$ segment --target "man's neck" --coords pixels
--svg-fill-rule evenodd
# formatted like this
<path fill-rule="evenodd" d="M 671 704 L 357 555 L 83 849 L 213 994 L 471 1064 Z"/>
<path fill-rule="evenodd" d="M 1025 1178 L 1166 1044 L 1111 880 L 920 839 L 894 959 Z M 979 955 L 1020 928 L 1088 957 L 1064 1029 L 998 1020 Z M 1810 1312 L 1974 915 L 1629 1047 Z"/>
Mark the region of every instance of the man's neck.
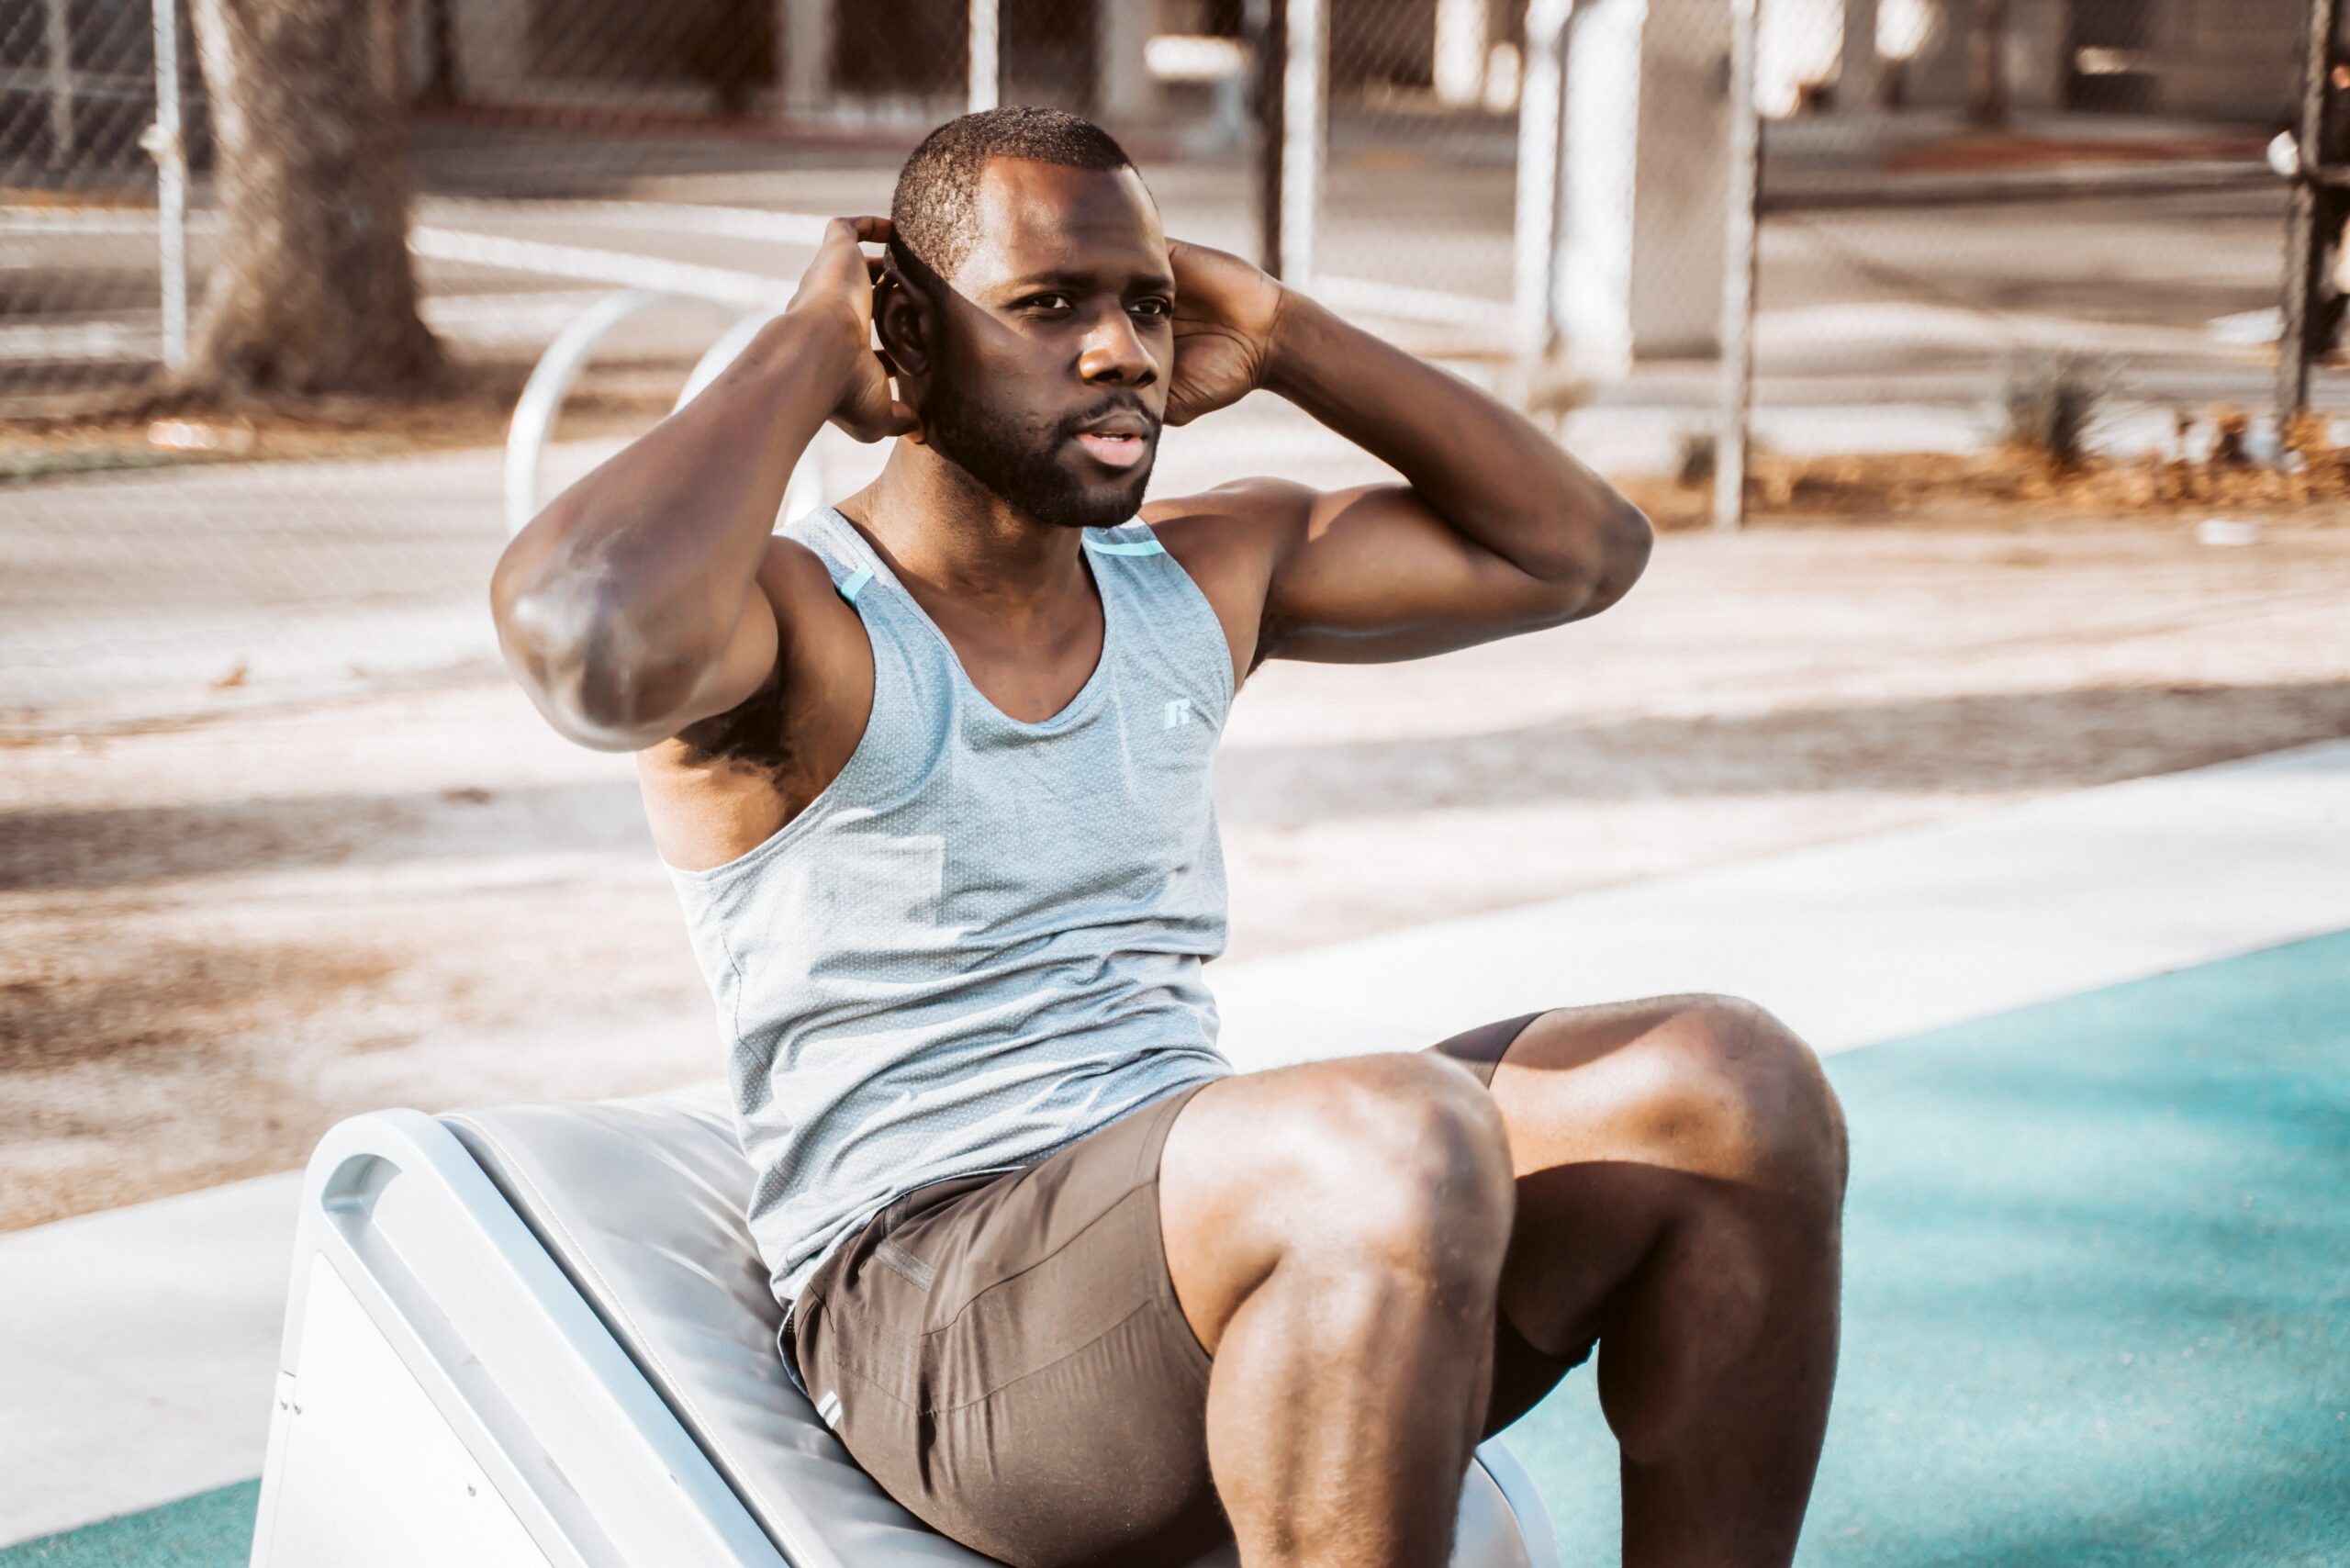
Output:
<path fill-rule="evenodd" d="M 895 575 L 923 599 L 945 601 L 1000 624 L 1059 622 L 1093 592 L 1081 559 L 1081 531 L 1036 521 L 972 479 L 967 472 L 920 443 L 899 440 L 876 481 L 843 503 L 841 510 L 876 539 Z"/>

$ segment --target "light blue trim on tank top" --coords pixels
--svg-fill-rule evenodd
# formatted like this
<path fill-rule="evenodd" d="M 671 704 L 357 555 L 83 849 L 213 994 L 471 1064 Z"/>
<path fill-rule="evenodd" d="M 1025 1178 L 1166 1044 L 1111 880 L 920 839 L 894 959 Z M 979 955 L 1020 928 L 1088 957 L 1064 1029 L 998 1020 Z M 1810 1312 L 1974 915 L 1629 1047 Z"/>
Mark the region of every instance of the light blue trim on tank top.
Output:
<path fill-rule="evenodd" d="M 1136 542 L 1104 542 L 1087 537 L 1083 542 L 1086 547 L 1098 554 L 1123 556 L 1147 556 L 1165 554 L 1163 545 L 1154 539 Z"/>

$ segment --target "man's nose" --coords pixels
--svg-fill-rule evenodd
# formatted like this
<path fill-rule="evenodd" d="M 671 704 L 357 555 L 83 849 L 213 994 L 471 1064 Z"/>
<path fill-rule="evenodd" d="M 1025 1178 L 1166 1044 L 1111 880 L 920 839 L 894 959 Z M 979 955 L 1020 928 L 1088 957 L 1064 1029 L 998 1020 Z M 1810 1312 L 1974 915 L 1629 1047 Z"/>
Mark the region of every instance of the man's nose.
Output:
<path fill-rule="evenodd" d="M 1079 363 L 1080 376 L 1088 382 L 1142 386 L 1157 379 L 1158 365 L 1123 307 L 1105 311 L 1085 336 Z"/>

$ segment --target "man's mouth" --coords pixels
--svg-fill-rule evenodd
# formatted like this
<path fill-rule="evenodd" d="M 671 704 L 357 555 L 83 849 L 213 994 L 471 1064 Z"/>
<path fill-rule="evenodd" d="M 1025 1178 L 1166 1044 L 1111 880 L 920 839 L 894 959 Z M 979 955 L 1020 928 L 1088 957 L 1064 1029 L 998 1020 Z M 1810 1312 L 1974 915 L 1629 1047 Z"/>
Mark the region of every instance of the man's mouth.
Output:
<path fill-rule="evenodd" d="M 1075 438 L 1080 446 L 1097 461 L 1108 466 L 1119 468 L 1130 467 L 1141 462 L 1150 449 L 1150 442 L 1147 436 L 1137 431 L 1102 430 L 1079 432 Z"/>

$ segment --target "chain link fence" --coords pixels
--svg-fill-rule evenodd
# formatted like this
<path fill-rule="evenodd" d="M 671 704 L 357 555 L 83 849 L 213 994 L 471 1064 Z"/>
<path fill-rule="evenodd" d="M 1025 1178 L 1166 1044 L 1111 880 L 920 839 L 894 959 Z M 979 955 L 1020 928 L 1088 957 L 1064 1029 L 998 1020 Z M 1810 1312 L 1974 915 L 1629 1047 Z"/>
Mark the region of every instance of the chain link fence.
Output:
<path fill-rule="evenodd" d="M 2174 440 L 2179 409 L 2263 405 L 2273 380 L 2288 191 L 2263 151 L 2293 115 L 2312 0 L 287 0 L 301 14 L 355 8 L 390 31 L 422 317 L 475 389 L 434 416 L 123 416 L 180 360 L 229 236 L 202 0 L 11 0 L 0 9 L 0 412 L 15 421 L 0 453 L 0 710 L 35 728 L 85 709 L 149 713 L 480 666 L 491 656 L 478 598 L 508 512 L 662 412 L 730 325 L 787 297 L 827 213 L 884 210 L 897 163 L 925 129 L 976 104 L 1040 101 L 1098 118 L 1137 153 L 1173 231 L 1260 257 L 1359 320 L 1525 401 L 1605 469 L 1672 468 L 1751 398 L 1757 439 L 1783 450 L 1962 450 L 1997 441 L 2010 391 L 2056 374 L 2095 383 L 2109 442 Z M 577 361 L 568 397 L 540 408 L 546 472 L 500 454 L 509 411 L 552 347 Z M 1758 141 L 1751 225 L 1740 223 L 1748 144 Z"/>
<path fill-rule="evenodd" d="M 1966 434 L 2044 436 L 2052 407 L 2093 408 L 2091 437 L 2118 447 L 2163 446 L 2217 404 L 2266 412 L 2273 389 L 2288 188 L 2264 159 L 2267 141 L 2289 122 L 2296 98 L 2308 0 L 2232 0 L 2228 6 L 2153 6 L 2142 0 L 2009 0 L 1996 40 L 1981 31 L 1986 5 L 1939 7 L 1909 0 L 1783 2 L 1763 9 L 1759 98 L 1767 130 L 1759 275 L 1756 409 L 1906 407 L 1912 420 L 1879 421 L 1890 442 L 1942 445 Z"/>

